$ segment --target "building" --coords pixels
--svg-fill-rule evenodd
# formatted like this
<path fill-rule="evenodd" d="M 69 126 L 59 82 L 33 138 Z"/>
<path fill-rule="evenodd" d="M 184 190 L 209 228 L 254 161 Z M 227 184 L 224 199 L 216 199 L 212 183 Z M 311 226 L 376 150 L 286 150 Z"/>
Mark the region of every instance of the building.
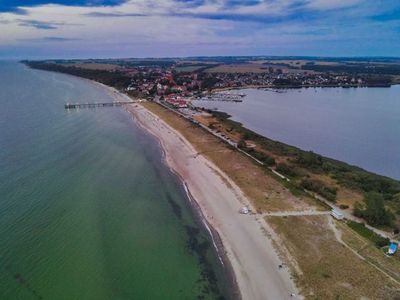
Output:
<path fill-rule="evenodd" d="M 174 94 L 172 94 L 165 97 L 165 101 L 170 104 L 177 108 L 187 108 L 188 106 L 187 101 L 185 100 L 181 97 Z"/>
<path fill-rule="evenodd" d="M 331 216 L 338 220 L 340 220 L 344 219 L 344 214 L 339 210 L 334 208 L 334 209 L 331 210 Z"/>

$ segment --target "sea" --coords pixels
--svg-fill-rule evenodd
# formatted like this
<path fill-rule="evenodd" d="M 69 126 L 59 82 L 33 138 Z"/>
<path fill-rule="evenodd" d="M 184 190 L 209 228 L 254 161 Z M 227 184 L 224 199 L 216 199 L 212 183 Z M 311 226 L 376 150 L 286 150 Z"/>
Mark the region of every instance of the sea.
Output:
<path fill-rule="evenodd" d="M 230 114 L 232 119 L 241 123 L 247 128 L 271 139 L 285 143 L 360 167 L 372 172 L 400 180 L 400 85 L 395 85 L 389 88 L 311 88 L 268 90 L 264 89 L 247 89 L 231 91 L 231 93 L 244 93 L 243 102 L 192 101 L 196 106 L 212 109 L 216 109 Z"/>
<path fill-rule="evenodd" d="M 112 102 L 112 96 L 101 87 L 89 81 L 67 75 L 30 69 L 19 62 L 4 62 L 0 63 L 0 299 L 100 300 L 147 299 L 220 299 L 229 298 L 230 286 L 224 269 L 211 240 L 211 236 L 190 204 L 181 182 L 163 162 L 162 151 L 158 142 L 136 125 L 131 115 L 121 108 L 109 108 L 64 110 L 64 102 Z"/>

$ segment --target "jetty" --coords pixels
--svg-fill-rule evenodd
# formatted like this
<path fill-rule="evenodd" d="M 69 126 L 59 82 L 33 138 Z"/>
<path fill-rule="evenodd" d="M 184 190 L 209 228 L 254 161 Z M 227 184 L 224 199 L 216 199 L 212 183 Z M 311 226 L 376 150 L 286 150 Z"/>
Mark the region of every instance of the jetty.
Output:
<path fill-rule="evenodd" d="M 67 103 L 64 105 L 65 109 L 70 109 L 89 108 L 108 107 L 113 107 L 125 105 L 130 104 L 138 103 L 140 101 L 116 101 L 114 102 L 94 103 Z"/>
<path fill-rule="evenodd" d="M 214 93 L 216 94 L 208 95 L 196 98 L 194 100 L 210 101 L 214 101 L 233 102 L 241 102 L 244 100 L 241 98 L 245 97 L 245 94 L 240 93 L 242 94 L 223 93 Z"/>

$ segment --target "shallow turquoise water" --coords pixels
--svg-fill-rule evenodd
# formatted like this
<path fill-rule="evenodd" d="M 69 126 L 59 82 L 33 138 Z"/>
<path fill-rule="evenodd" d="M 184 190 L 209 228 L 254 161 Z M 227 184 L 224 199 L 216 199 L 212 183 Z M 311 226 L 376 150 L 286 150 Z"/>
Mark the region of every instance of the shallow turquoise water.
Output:
<path fill-rule="evenodd" d="M 221 295 L 226 287 L 222 269 L 211 246 L 210 238 L 195 220 L 194 215 L 188 206 L 185 194 L 179 181 L 162 163 L 160 149 L 156 141 L 137 127 L 126 112 L 118 108 L 70 111 L 64 111 L 63 104 L 71 100 L 83 102 L 112 100 L 101 89 L 89 82 L 65 75 L 31 70 L 17 63 L 0 62 L 0 299 L 194 299 L 198 298 L 213 299 Z"/>

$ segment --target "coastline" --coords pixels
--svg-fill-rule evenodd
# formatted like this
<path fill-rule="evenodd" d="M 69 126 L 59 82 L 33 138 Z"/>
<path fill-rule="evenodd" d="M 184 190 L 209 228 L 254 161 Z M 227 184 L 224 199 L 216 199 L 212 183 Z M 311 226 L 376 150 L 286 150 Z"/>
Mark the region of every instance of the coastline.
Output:
<path fill-rule="evenodd" d="M 211 93 L 217 93 L 221 92 L 234 90 L 253 89 L 258 89 L 273 90 L 271 91 L 278 90 L 292 89 L 325 88 L 341 88 L 345 89 L 352 88 L 389 88 L 396 85 L 399 85 L 400 83 L 390 83 L 392 84 L 360 85 L 356 84 L 348 85 L 322 85 L 324 84 L 318 85 L 274 85 L 276 86 L 270 85 L 247 85 L 230 87 L 214 88 L 211 91 Z"/>
<path fill-rule="evenodd" d="M 160 135 L 160 133 L 152 133 L 151 130 L 146 130 L 156 136 L 158 140 L 161 145 L 161 148 L 165 156 L 164 159 L 171 171 L 175 173 L 181 180 L 182 182 L 182 177 L 171 165 L 168 161 L 168 152 L 166 148 L 162 143 L 163 138 L 167 140 L 168 142 L 168 134 L 166 133 L 171 133 L 170 131 L 176 135 L 181 136 L 181 132 L 185 132 L 184 128 L 181 129 L 184 131 L 180 131 L 180 129 L 179 128 L 175 130 L 171 128 L 166 128 L 167 132 L 163 132 L 166 134 L 164 135 Z M 195 197 L 191 198 L 188 199 L 190 200 L 194 200 L 193 204 L 194 204 L 194 208 L 199 207 L 201 208 L 196 211 L 200 213 L 201 222 L 202 221 L 206 224 L 204 225 L 209 224 L 211 229 L 215 232 L 217 237 L 219 234 L 219 229 L 212 220 L 210 222 L 209 219 L 210 216 L 207 215 L 207 211 L 201 204 L 201 199 L 195 195 Z M 142 105 L 132 105 L 128 106 L 131 108 L 135 107 L 145 111 L 146 112 L 151 116 L 150 120 L 145 121 L 147 122 L 139 122 L 138 125 L 152 125 L 157 124 L 163 126 L 162 122 L 163 122 L 165 126 L 167 121 L 164 122 L 164 116 L 161 120 L 158 116 L 157 110 L 154 111 L 151 107 L 150 105 L 148 109 L 146 104 Z M 275 249 L 280 253 L 277 248 L 279 244 L 283 243 L 283 240 L 279 239 L 277 241 L 273 235 L 275 232 L 276 228 L 274 229 L 270 228 L 269 224 L 265 224 L 268 226 L 264 226 L 266 225 L 260 223 L 266 223 L 265 220 L 261 219 L 263 220 L 258 220 L 259 224 L 264 229 L 266 229 L 266 232 L 264 232 L 264 241 L 267 242 L 267 240 L 266 236 L 268 235 L 270 240 L 268 240 L 269 243 L 271 239 L 274 244 L 275 242 L 273 251 Z M 236 270 L 235 268 L 235 261 L 238 257 L 237 256 L 232 258 L 232 256 L 229 256 L 229 246 L 228 248 L 225 240 L 224 242 L 224 236 L 220 236 L 221 243 L 223 247 L 219 247 L 216 249 L 226 250 L 226 256 L 229 260 L 228 261 L 232 262 L 232 268 L 234 271 L 234 275 L 238 274 L 237 268 Z M 98 86 L 108 91 L 109 94 L 116 97 L 121 97 L 127 99 L 131 99 L 126 95 L 124 94 L 119 92 L 115 89 L 97 82 L 94 83 L 98 85 Z M 243 293 L 243 288 L 239 285 L 241 281 L 240 279 L 244 279 L 242 278 L 238 279 L 237 281 L 239 289 L 242 293 L 243 298 L 246 299 L 246 298 L 253 299 L 269 299 L 269 297 L 254 297 L 254 295 L 249 293 Z M 278 299 L 297 299 L 301 298 L 301 296 L 293 298 L 288 294 L 282 293 L 283 296 Z M 135 118 L 133 119 L 137 121 L 138 121 L 137 114 L 134 113 L 136 112 L 131 112 Z M 224 185 L 226 189 L 227 188 L 233 188 L 228 184 L 222 184 Z M 178 144 L 183 141 L 181 137 L 180 138 L 179 136 L 177 145 Z M 271 273 L 267 278 L 277 270 L 271 269 Z M 185 188 L 187 187 L 186 182 L 183 181 L 183 185 Z M 270 299 L 276 299 L 275 295 L 270 297 L 272 298 Z M 295 266 L 296 272 L 293 273 L 297 275 L 297 269 Z M 194 144 L 197 148 L 197 144 L 195 141 Z M 239 196 L 240 199 L 244 200 L 246 199 L 244 199 Z M 234 214 L 238 213 L 234 210 Z M 297 279 L 295 283 L 299 283 Z M 210 168 L 215 172 L 215 169 Z M 246 203 L 240 202 L 241 204 L 245 204 Z M 196 153 L 196 157 L 198 154 L 200 153 Z M 302 288 L 302 292 L 306 292 L 303 290 Z M 282 246 L 285 247 L 284 243 Z M 291 284 L 294 285 L 293 281 Z M 193 142 L 190 138 L 189 140 Z M 264 281 L 264 285 L 267 285 L 265 283 Z M 301 285 L 303 289 L 303 285 L 301 284 Z M 222 174 L 218 174 L 216 175 L 220 175 Z M 226 185 L 228 185 L 228 187 L 225 186 Z M 198 206 L 195 205 L 197 203 Z M 169 120 L 168 122 L 170 125 Z M 162 114 L 159 115 L 162 116 Z M 177 156 L 180 157 L 180 155 Z M 247 266 L 247 264 L 244 265 Z M 221 224 L 216 224 L 219 225 Z M 240 274 L 240 269 L 239 272 Z"/>
<path fill-rule="evenodd" d="M 160 138 L 143 125 L 142 123 L 138 121 L 134 114 L 128 109 L 124 109 L 131 115 L 133 122 L 139 127 L 148 134 L 155 138 L 159 145 L 162 153 L 162 159 L 166 166 L 179 180 L 184 190 L 189 204 L 194 214 L 195 219 L 204 226 L 211 238 L 214 249 L 221 264 L 226 277 L 226 279 L 229 285 L 229 299 L 236 300 L 240 300 L 242 299 L 233 269 L 229 259 L 226 254 L 221 238 L 217 230 L 209 222 L 203 212 L 199 204 L 191 193 L 184 178 L 171 167 L 167 162 L 167 154 Z M 108 89 L 110 87 L 104 86 Z M 124 97 L 126 95 L 120 94 Z"/>
<path fill-rule="evenodd" d="M 158 134 L 154 134 L 143 126 L 133 112 L 130 112 L 138 125 L 149 133 L 154 135 L 157 139 L 161 146 L 162 151 L 163 155 L 163 159 L 171 171 L 176 174 L 182 183 L 183 187 L 187 190 L 188 200 L 192 202 L 194 210 L 198 213 L 195 217 L 199 217 L 201 221 L 205 226 L 209 226 L 213 240 L 216 244 L 217 251 L 225 252 L 225 248 L 223 242 L 223 237 L 219 236 L 218 227 L 213 224 L 215 222 L 209 222 L 208 220 L 209 216 L 204 212 L 204 208 L 201 207 L 198 199 L 191 195 L 189 188 L 181 175 L 172 168 L 168 162 L 167 153 L 164 146 L 161 142 L 162 137 Z M 105 85 L 95 81 L 89 80 L 93 83 L 97 85 L 102 89 L 108 93 L 113 97 L 125 97 L 125 99 L 130 99 L 128 96 L 111 87 Z M 222 257 L 230 263 L 233 257 L 229 257 L 228 253 Z M 161 123 L 162 121 L 157 117 L 154 113 L 155 123 Z M 141 105 L 137 106 L 145 109 Z M 296 298 L 290 297 L 290 299 L 298 299 Z M 135 105 L 129 105 L 130 108 Z M 240 284 L 237 284 L 238 289 Z M 265 240 L 267 239 L 264 235 Z M 178 129 L 178 134 L 180 132 Z M 234 269 L 232 265 L 232 270 Z M 170 128 L 174 131 L 174 129 Z M 166 139 L 168 137 L 164 137 Z M 84 79 L 84 78 L 78 77 Z"/>
<path fill-rule="evenodd" d="M 199 216 L 204 224 L 209 227 L 213 241 L 228 273 L 228 279 L 237 291 L 238 299 L 293 299 L 292 293 L 298 295 L 299 292 L 288 269 L 277 269 L 282 261 L 274 245 L 269 233 L 265 233 L 265 224 L 259 220 L 256 216 L 239 214 L 239 209 L 245 205 L 251 207 L 251 203 L 233 181 L 216 166 L 202 155 L 198 154 L 191 144 L 178 132 L 167 124 L 157 116 L 139 104 L 135 104 L 124 107 L 133 117 L 135 122 L 150 134 L 156 137 L 161 146 L 166 164 L 180 179 L 188 191 L 188 199 L 193 201 L 192 205 L 198 210 Z M 131 98 L 111 87 L 95 82 L 98 86 L 103 88 L 115 97 L 126 99 Z"/>
<path fill-rule="evenodd" d="M 191 193 L 187 184 L 183 177 L 172 167 L 168 163 L 167 158 L 168 154 L 161 138 L 146 127 L 144 123 L 139 121 L 135 113 L 134 114 L 130 108 L 124 108 L 131 116 L 133 122 L 145 132 L 155 138 L 159 145 L 162 155 L 162 159 L 169 170 L 176 176 L 181 183 L 186 195 L 188 203 L 192 210 L 194 218 L 208 231 L 215 251 L 220 262 L 228 285 L 228 292 L 229 299 L 236 300 L 247 299 L 242 297 L 239 286 L 236 279 L 235 273 L 230 260 L 226 253 L 220 234 L 209 221 L 205 215 L 204 212 L 196 199 Z M 122 98 L 119 100 L 131 100 L 131 98 L 112 87 L 110 87 L 99 82 L 83 78 L 82 78 L 102 89 L 112 97 L 115 98 Z M 131 108 L 137 104 L 128 106 Z"/>
<path fill-rule="evenodd" d="M 180 181 L 185 192 L 189 206 L 192 208 L 195 219 L 202 224 L 209 234 L 215 251 L 221 264 L 229 287 L 229 291 L 227 291 L 232 300 L 236 300 L 247 299 L 242 297 L 231 262 L 226 253 L 220 234 L 209 221 L 205 215 L 204 212 L 196 199 L 191 193 L 189 188 L 186 182 L 180 173 L 176 172 L 176 170 L 167 163 L 167 153 L 162 141 L 159 136 L 155 134 L 140 122 L 133 112 L 129 108 L 124 108 L 131 116 L 134 123 L 144 131 L 155 139 L 159 144 L 162 155 L 162 159 L 167 167 Z M 98 82 L 83 78 L 85 80 L 103 89 L 112 97 L 123 98 L 120 100 L 131 100 L 130 97 L 113 88 Z"/>
<path fill-rule="evenodd" d="M 271 241 L 266 236 L 258 220 L 253 216 L 239 215 L 238 210 L 244 205 L 251 205 L 236 185 L 214 165 L 201 155 L 196 156 L 197 152 L 192 147 L 181 135 L 143 107 L 136 105 L 126 107 L 135 117 L 138 122 L 159 139 L 165 152 L 165 158 L 167 165 L 181 178 L 189 178 L 184 182 L 210 228 L 217 233 L 221 240 L 225 254 L 232 266 L 239 290 L 243 299 L 289 299 L 291 293 L 298 293 L 288 270 L 277 270 L 281 261 Z M 261 260 L 266 264 L 260 264 Z M 186 160 L 181 158 L 186 156 Z"/>

